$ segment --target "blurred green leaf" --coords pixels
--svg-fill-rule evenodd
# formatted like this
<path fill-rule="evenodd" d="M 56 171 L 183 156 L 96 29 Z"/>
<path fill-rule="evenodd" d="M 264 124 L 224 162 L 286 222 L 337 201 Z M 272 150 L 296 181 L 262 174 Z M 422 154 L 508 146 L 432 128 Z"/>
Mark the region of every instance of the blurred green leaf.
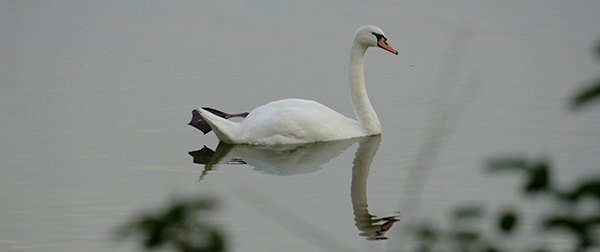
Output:
<path fill-rule="evenodd" d="M 500 216 L 498 220 L 498 229 L 502 232 L 506 234 L 510 234 L 514 231 L 518 224 L 518 219 L 519 221 L 518 214 L 513 210 L 505 210 Z"/>
<path fill-rule="evenodd" d="M 481 250 L 484 252 L 502 252 L 503 250 L 490 244 L 488 244 L 486 245 L 488 246 Z"/>
<path fill-rule="evenodd" d="M 579 109 L 586 105 L 598 100 L 600 97 L 600 80 L 596 80 L 591 84 L 584 88 L 573 96 L 571 99 L 571 107 L 574 109 Z"/>
<path fill-rule="evenodd" d="M 415 249 L 415 251 L 424 252 L 430 252 L 435 245 L 439 238 L 439 234 L 440 230 L 432 226 L 425 224 L 423 224 L 416 228 L 415 236 L 418 238 L 420 242 L 419 246 Z"/>
<path fill-rule="evenodd" d="M 529 193 L 533 193 L 537 192 L 546 191 L 550 189 L 550 179 L 549 166 L 546 161 L 541 161 L 529 167 L 529 176 L 527 184 L 525 186 L 525 191 Z"/>
<path fill-rule="evenodd" d="M 571 191 L 562 194 L 563 198 L 571 202 L 575 202 L 586 196 L 590 197 L 596 201 L 596 202 L 600 203 L 600 179 L 596 178 L 593 178 L 589 180 L 582 182 Z"/>
<path fill-rule="evenodd" d="M 417 228 L 417 230 L 416 235 L 422 240 L 429 241 L 429 242 L 437 240 L 439 236 L 438 234 L 438 230 L 434 227 L 427 225 L 423 225 Z"/>
<path fill-rule="evenodd" d="M 472 251 L 478 251 L 478 247 L 480 244 L 481 236 L 483 235 L 482 232 L 475 230 L 460 230 L 454 231 L 451 235 L 452 239 L 455 241 L 457 246 L 456 251 L 463 251 L 467 252 Z"/>
<path fill-rule="evenodd" d="M 577 237 L 579 241 L 578 247 L 578 251 L 583 251 L 593 245 L 598 245 L 594 238 L 594 233 L 593 229 L 600 223 L 600 215 L 596 216 L 590 217 L 564 216 L 552 216 L 548 218 L 543 222 L 543 226 L 548 229 L 562 229 L 566 231 L 571 233 Z"/>
<path fill-rule="evenodd" d="M 593 81 L 588 85 L 574 95 L 571 99 L 570 104 L 572 109 L 579 109 L 587 105 L 600 99 L 600 79 L 598 79 Z M 600 43 L 596 46 L 595 51 L 597 56 L 600 57 Z"/>
<path fill-rule="evenodd" d="M 596 54 L 599 58 L 600 56 L 600 43 L 598 43 L 598 45 L 596 47 Z"/>
<path fill-rule="evenodd" d="M 219 232 L 213 231 L 215 232 L 211 232 L 211 234 L 212 246 L 211 251 L 216 252 L 221 252 L 225 251 L 225 240 L 221 233 Z"/>
<path fill-rule="evenodd" d="M 224 251 L 224 238 L 215 230 L 207 227 L 198 221 L 199 213 L 214 208 L 214 201 L 207 199 L 193 199 L 181 199 L 173 201 L 162 209 L 157 210 L 152 213 L 144 213 L 137 216 L 127 223 L 118 228 L 114 233 L 119 239 L 135 236 L 139 237 L 144 248 L 148 250 L 153 250 L 168 246 L 175 248 L 179 251 Z M 198 237 L 204 237 L 206 236 L 210 237 L 204 242 L 198 245 L 198 241 L 204 241 Z"/>
<path fill-rule="evenodd" d="M 548 252 L 548 250 L 544 248 L 540 248 L 538 249 L 537 249 L 531 252 Z"/>
<path fill-rule="evenodd" d="M 512 170 L 523 171 L 526 178 L 526 183 L 524 186 L 524 191 L 528 193 L 534 193 L 552 190 L 549 170 L 550 168 L 548 163 L 546 160 L 536 161 L 530 161 L 525 158 L 517 157 L 508 157 L 506 158 L 498 158 L 488 161 L 488 170 L 493 171 L 499 171 Z"/>

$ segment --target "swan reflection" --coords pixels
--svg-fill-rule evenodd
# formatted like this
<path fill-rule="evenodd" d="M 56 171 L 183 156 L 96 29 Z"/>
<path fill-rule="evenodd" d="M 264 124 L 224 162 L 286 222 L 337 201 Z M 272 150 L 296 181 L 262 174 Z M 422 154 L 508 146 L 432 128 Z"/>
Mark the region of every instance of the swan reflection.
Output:
<path fill-rule="evenodd" d="M 194 158 L 193 163 L 203 164 L 205 168 L 199 179 L 203 179 L 216 164 L 243 164 L 248 165 L 263 173 L 284 176 L 314 172 L 320 169 L 320 166 L 338 156 L 356 142 L 360 142 L 353 161 L 351 187 L 351 196 L 355 225 L 360 231 L 359 235 L 364 237 L 368 240 L 381 240 L 386 239 L 385 234 L 395 222 L 399 221 L 399 215 L 393 215 L 379 218 L 369 213 L 367 201 L 367 178 L 375 155 L 380 145 L 381 136 L 372 136 L 335 141 L 292 145 L 267 146 L 239 145 L 226 144 L 221 142 L 214 151 L 206 147 L 188 153 Z"/>
<path fill-rule="evenodd" d="M 221 164 L 246 164 L 263 173 L 284 176 L 309 173 L 319 170 L 320 166 L 328 162 L 339 155 L 354 143 L 360 140 L 360 138 L 302 144 L 279 145 L 273 146 L 240 145 L 230 144 L 220 142 L 215 151 L 211 150 L 205 146 L 202 150 L 188 152 L 194 159 L 194 163 L 205 164 L 205 169 L 201 177 L 202 179 L 208 171 L 212 170 L 214 165 Z"/>
<path fill-rule="evenodd" d="M 360 235 L 365 237 L 369 240 L 382 240 L 387 239 L 385 232 L 389 230 L 395 222 L 399 221 L 399 215 L 395 215 L 378 218 L 374 215 L 370 214 L 368 210 L 367 197 L 367 178 L 375 155 L 379 147 L 381 138 L 380 136 L 362 138 L 357 149 L 353 163 L 351 187 L 351 195 L 355 224 L 357 228 L 361 231 Z"/>

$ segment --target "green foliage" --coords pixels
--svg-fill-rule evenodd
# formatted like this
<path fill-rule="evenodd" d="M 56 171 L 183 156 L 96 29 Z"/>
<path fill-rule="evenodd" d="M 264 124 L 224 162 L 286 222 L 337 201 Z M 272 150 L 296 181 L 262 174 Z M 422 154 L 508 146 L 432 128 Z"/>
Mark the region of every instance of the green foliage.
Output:
<path fill-rule="evenodd" d="M 511 157 L 494 159 L 488 162 L 487 169 L 492 172 L 507 171 L 516 172 L 524 176 L 522 188 L 525 195 L 532 197 L 542 196 L 558 207 L 539 215 L 535 223 L 544 231 L 559 230 L 572 234 L 575 246 L 572 251 L 589 251 L 600 245 L 600 238 L 595 236 L 600 230 L 600 178 L 589 177 L 570 188 L 560 188 L 551 181 L 551 165 L 546 159 L 540 160 L 530 160 L 526 158 Z M 451 215 L 451 225 L 445 229 L 422 226 L 417 229 L 416 237 L 421 243 L 416 251 L 432 251 L 434 247 L 444 248 L 436 251 L 471 251 L 475 252 L 494 251 L 509 251 L 500 245 L 504 243 L 510 238 L 496 235 L 495 240 L 485 236 L 480 224 L 484 224 L 490 218 L 484 218 L 486 213 L 482 208 L 470 206 L 463 206 L 456 209 Z M 511 207 L 500 212 L 493 226 L 500 234 L 511 235 L 518 231 L 521 218 L 516 209 Z M 542 246 L 529 251 L 547 251 Z M 589 206 L 596 207 L 590 210 Z"/>
<path fill-rule="evenodd" d="M 571 104 L 570 104 L 573 109 L 579 109 L 600 99 L 600 78 L 593 81 L 580 91 L 575 94 L 571 99 Z M 600 59 L 600 43 L 596 48 L 596 54 Z"/>
<path fill-rule="evenodd" d="M 595 198 L 596 200 L 600 200 L 600 179 L 596 178 L 589 178 L 588 180 L 584 180 L 578 185 L 574 188 L 572 190 L 563 192 L 561 195 L 563 199 L 572 202 L 576 202 L 580 200 L 585 197 Z"/>
<path fill-rule="evenodd" d="M 500 158 L 489 161 L 488 168 L 491 171 L 511 171 L 515 170 L 523 172 L 527 182 L 524 184 L 523 188 L 524 192 L 529 194 L 545 192 L 551 189 L 551 179 L 549 171 L 550 168 L 548 162 L 544 160 L 538 161 L 533 161 L 517 157 L 509 157 L 507 158 Z"/>
<path fill-rule="evenodd" d="M 137 236 L 146 250 L 154 250 L 167 247 L 183 252 L 216 252 L 225 251 L 224 238 L 217 230 L 201 220 L 201 214 L 214 209 L 214 204 L 213 200 L 192 198 L 173 201 L 164 208 L 152 213 L 143 213 L 133 218 L 128 222 L 113 232 L 116 238 L 120 240 L 133 236 Z"/>
<path fill-rule="evenodd" d="M 571 104 L 572 108 L 577 109 L 581 108 L 599 99 L 600 97 L 600 80 L 595 80 L 572 97 L 571 102 Z"/>
<path fill-rule="evenodd" d="M 593 238 L 594 230 L 600 223 L 600 216 L 587 217 L 568 215 L 564 216 L 552 216 L 548 218 L 543 222 L 543 226 L 548 229 L 562 229 L 572 234 L 577 237 L 578 243 L 578 251 L 584 251 L 589 248 L 595 245 L 598 245 L 598 241 Z"/>
<path fill-rule="evenodd" d="M 587 177 L 571 188 L 559 187 L 552 179 L 552 168 L 548 159 L 534 160 L 524 157 L 512 157 L 495 158 L 487 163 L 487 170 L 494 172 L 518 172 L 524 177 L 522 188 L 524 194 L 529 197 L 539 197 L 543 195 L 545 200 L 550 200 L 556 207 L 536 216 L 540 218 L 534 222 L 544 231 L 559 230 L 571 234 L 575 244 L 571 251 L 583 252 L 592 250 L 597 251 L 600 244 L 600 214 L 600 177 Z M 508 251 L 500 245 L 507 243 L 506 235 L 510 235 L 518 231 L 521 220 L 518 213 L 515 209 L 506 209 L 500 213 L 494 226 L 498 232 L 506 236 L 497 237 L 496 241 L 484 237 L 484 232 L 479 228 L 473 229 L 474 225 L 465 221 L 469 219 L 481 222 L 487 220 L 480 217 L 486 212 L 481 209 L 469 207 L 460 207 L 451 215 L 452 219 L 450 228 L 444 229 L 424 225 L 416 229 L 416 237 L 420 242 L 415 251 L 427 252 L 439 247 L 438 251 L 475 251 L 479 252 Z M 570 103 L 573 109 L 579 109 L 595 101 L 600 100 L 600 80 L 596 80 L 572 97 Z M 543 252 L 548 251 L 543 245 L 528 251 Z M 595 51 L 600 58 L 600 43 Z"/>
<path fill-rule="evenodd" d="M 518 219 L 519 221 L 518 215 L 516 211 L 511 209 L 512 210 L 506 210 L 502 212 L 498 219 L 497 226 L 500 231 L 505 234 L 511 234 L 516 228 L 518 224 Z"/>
<path fill-rule="evenodd" d="M 541 226 L 548 230 L 561 229 L 574 235 L 578 239 L 577 251 L 584 251 L 594 245 L 599 245 L 597 240 L 593 238 L 596 229 L 600 228 L 600 208 L 591 215 L 578 211 L 588 201 L 594 201 L 596 207 L 600 206 L 600 178 L 588 178 L 580 182 L 572 188 L 562 189 L 550 183 L 550 172 L 548 163 L 544 161 L 533 162 L 525 159 L 512 159 L 497 160 L 490 162 L 490 166 L 491 170 L 501 170 L 507 168 L 513 167 L 513 169 L 525 171 L 524 175 L 526 178 L 525 192 L 530 194 L 543 191 L 547 192 L 556 205 L 562 206 L 565 210 L 561 212 L 551 212 L 541 222 Z M 498 165 L 503 163 L 512 165 Z"/>
<path fill-rule="evenodd" d="M 502 251 L 497 245 L 488 241 L 481 229 L 481 223 L 485 218 L 485 212 L 483 208 L 479 206 L 470 206 L 467 205 L 456 208 L 450 215 L 450 225 L 446 228 L 439 228 L 432 225 L 421 225 L 416 228 L 416 237 L 419 242 L 414 251 L 422 252 L 439 251 L 483 252 Z M 504 214 L 501 216 L 502 222 L 509 222 L 507 230 L 513 229 L 516 225 L 516 213 L 512 212 L 509 214 Z"/>
<path fill-rule="evenodd" d="M 423 225 L 417 229 L 416 233 L 417 239 L 421 241 L 419 245 L 416 249 L 416 251 L 423 252 L 428 252 L 433 250 L 433 246 L 438 242 L 439 238 L 439 233 L 438 228 L 433 227 L 428 225 Z"/>

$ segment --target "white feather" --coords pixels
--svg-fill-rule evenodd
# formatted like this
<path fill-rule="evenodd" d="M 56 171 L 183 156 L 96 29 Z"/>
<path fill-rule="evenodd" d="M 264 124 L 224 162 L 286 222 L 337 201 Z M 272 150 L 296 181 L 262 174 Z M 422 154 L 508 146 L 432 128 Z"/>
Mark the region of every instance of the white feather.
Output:
<path fill-rule="evenodd" d="M 364 55 L 368 47 L 378 46 L 378 37 L 374 33 L 383 36 L 383 32 L 376 26 L 362 26 L 355 34 L 350 55 L 350 86 L 352 103 L 357 120 L 346 117 L 322 104 L 315 101 L 291 98 L 272 102 L 253 109 L 240 123 L 227 120 L 202 109 L 198 109 L 203 117 L 215 132 L 218 138 L 224 142 L 238 144 L 256 144 L 265 145 L 288 144 L 328 141 L 381 134 L 381 126 L 367 95 L 364 80 Z"/>

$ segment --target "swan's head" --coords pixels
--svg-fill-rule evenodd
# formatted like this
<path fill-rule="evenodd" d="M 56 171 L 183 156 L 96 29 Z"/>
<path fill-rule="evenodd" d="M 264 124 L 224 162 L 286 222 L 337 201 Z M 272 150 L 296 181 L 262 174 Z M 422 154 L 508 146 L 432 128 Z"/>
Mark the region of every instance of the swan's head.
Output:
<path fill-rule="evenodd" d="M 382 30 L 378 27 L 372 25 L 368 25 L 360 28 L 355 32 L 354 39 L 355 43 L 358 43 L 367 47 L 379 47 L 397 55 L 399 53 L 387 43 L 387 39 Z"/>

